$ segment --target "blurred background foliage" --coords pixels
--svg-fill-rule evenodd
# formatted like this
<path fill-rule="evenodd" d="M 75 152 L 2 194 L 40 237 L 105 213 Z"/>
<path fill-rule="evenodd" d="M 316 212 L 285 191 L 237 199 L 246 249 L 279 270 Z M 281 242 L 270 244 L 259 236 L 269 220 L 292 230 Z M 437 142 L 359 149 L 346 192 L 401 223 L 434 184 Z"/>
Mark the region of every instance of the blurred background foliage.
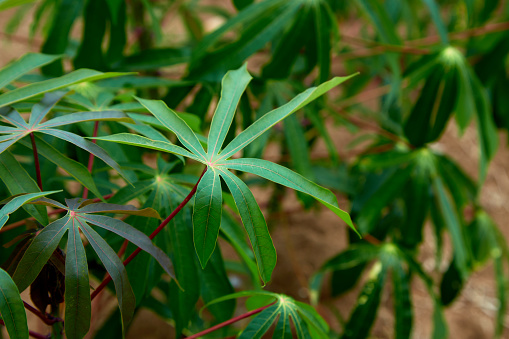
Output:
<path fill-rule="evenodd" d="M 168 105 L 188 114 L 196 131 L 206 131 L 210 123 L 209 109 L 219 96 L 221 76 L 246 62 L 254 78 L 243 98 L 227 140 L 275 107 L 279 106 L 306 88 L 342 74 L 361 73 L 339 89 L 292 116 L 244 150 L 244 156 L 263 158 L 271 147 L 278 149 L 278 162 L 347 198 L 353 221 L 363 236 L 362 240 L 345 228 L 348 247 L 337 247 L 337 255 L 327 259 L 311 278 L 304 298 L 315 306 L 357 288 L 358 298 L 349 315 L 333 326 L 329 337 L 368 338 L 384 293 L 393 298 L 394 329 L 390 337 L 410 338 L 413 326 L 421 320 L 414 317 L 413 281 L 422 280 L 432 301 L 433 338 L 459 337 L 448 331 L 443 309 L 452 305 L 474 272 L 492 262 L 498 301 L 492 332 L 496 338 L 507 334 L 505 317 L 509 254 L 505 238 L 479 199 L 490 163 L 500 146 L 498 132 L 509 130 L 509 4 L 502 0 L 358 0 L 354 1 L 312 0 L 217 1 L 207 0 L 54 0 L 26 1 L 2 0 L 0 10 L 9 10 L 9 16 L 3 16 L 3 35 L 15 39 L 28 30 L 27 40 L 43 53 L 66 55 L 42 68 L 41 74 L 24 75 L 19 81 L 29 83 L 55 77 L 80 67 L 104 71 L 136 72 L 141 75 L 99 80 L 94 90 L 115 92 L 116 108 L 134 113 L 136 106 L 121 107 L 123 98 L 135 94 L 164 100 Z M 179 334 L 191 318 L 192 332 L 204 326 L 194 306 L 201 296 L 204 303 L 234 291 L 227 272 L 244 272 L 242 289 L 256 289 L 260 287 L 243 261 L 225 260 L 217 249 L 207 270 L 193 273 L 202 285 L 183 297 L 175 286 L 160 279 L 162 273 L 141 261 L 128 269 L 139 305 L 174 323 Z M 173 209 L 159 198 L 178 202 L 183 187 L 168 185 L 164 195 L 154 195 L 150 184 L 159 178 L 182 180 L 186 170 L 157 157 L 157 169 L 143 167 L 144 154 L 116 144 L 100 144 L 119 160 L 132 182 L 145 182 L 147 188 L 128 195 L 166 215 Z M 449 124 L 455 124 L 460 136 L 469 129 L 476 130 L 478 167 L 475 175 L 436 147 Z M 222 222 L 222 236 L 245 255 L 245 238 L 234 231 L 237 221 L 228 214 Z M 342 125 L 356 138 L 347 146 L 357 150 L 354 157 L 343 157 L 335 141 Z M 100 192 L 105 195 L 120 188 L 99 166 L 93 175 Z M 420 251 L 428 228 L 436 262 L 431 269 L 424 269 Z M 286 191 L 274 186 L 264 211 L 273 215 L 285 208 L 280 202 Z M 217 322 L 230 318 L 236 306 L 233 302 L 211 310 Z M 119 316 L 117 310 L 99 331 L 96 337 L 113 337 L 119 326 L 110 326 Z M 297 195 L 304 209 L 314 208 L 316 203 L 303 195 Z M 124 127 L 106 123 L 101 133 L 122 131 Z M 245 177 L 249 185 L 267 187 L 265 180 Z M 154 287 L 165 294 L 169 302 L 163 302 L 150 293 Z M 324 145 L 328 155 L 315 158 L 316 145 Z M 91 135 L 91 125 L 80 124 L 81 134 Z M 177 224 L 190 226 L 189 216 L 184 213 Z M 179 237 L 174 233 L 173 238 L 159 244 L 162 248 Z M 118 193 L 113 199 L 118 203 L 128 202 Z M 0 249 L 1 258 L 6 258 L 10 249 Z M 203 281 L 213 281 L 215 285 L 208 290 Z M 85 153 L 74 155 L 85 163 Z M 53 180 L 68 180 L 58 173 Z M 1 242 L 6 243 L 7 233 L 0 235 Z M 155 226 L 146 224 L 146 233 Z M 312 223 L 306 232 L 314 232 Z"/>

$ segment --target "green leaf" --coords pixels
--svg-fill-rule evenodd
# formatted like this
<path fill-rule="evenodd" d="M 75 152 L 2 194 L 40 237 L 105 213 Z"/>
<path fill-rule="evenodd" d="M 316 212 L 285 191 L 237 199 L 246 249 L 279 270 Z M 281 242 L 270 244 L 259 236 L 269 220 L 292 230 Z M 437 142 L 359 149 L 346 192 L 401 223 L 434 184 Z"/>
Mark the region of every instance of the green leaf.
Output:
<path fill-rule="evenodd" d="M 253 195 L 245 183 L 226 169 L 218 168 L 221 176 L 225 181 L 233 196 L 235 203 L 247 232 L 254 252 L 259 272 L 265 284 L 269 281 L 276 264 L 276 251 L 272 242 L 265 219 Z"/>
<path fill-rule="evenodd" d="M 240 334 L 239 339 L 261 339 L 268 330 L 277 317 L 280 313 L 281 306 L 278 303 L 260 312 L 249 324 L 244 331 Z"/>
<path fill-rule="evenodd" d="M 115 160 L 114 160 L 100 147 L 76 134 L 61 130 L 53 129 L 45 129 L 41 131 L 41 132 L 69 142 L 79 147 L 92 154 L 103 161 L 108 165 L 114 169 L 128 182 L 130 182 L 125 175 L 121 170 L 120 167 Z"/>
<path fill-rule="evenodd" d="M 292 167 L 300 174 L 309 179 L 313 179 L 313 174 L 310 159 L 310 152 L 308 148 L 308 143 L 304 131 L 300 122 L 295 115 L 287 117 L 284 123 L 284 131 L 287 144 L 292 160 Z"/>
<path fill-rule="evenodd" d="M 51 55 L 36 53 L 27 53 L 17 60 L 0 69 L 0 90 L 8 84 L 17 79 L 21 76 L 29 72 L 42 66 L 52 62 L 62 57 L 62 55 Z M 10 2 L 12 3 L 16 1 L 7 1 L 3 0 L 5 1 L 0 1 L 0 11 L 5 4 Z M 16 2 L 20 2 L 19 0 Z"/>
<path fill-rule="evenodd" d="M 139 102 L 153 114 L 166 128 L 175 133 L 182 144 L 189 150 L 197 156 L 201 156 L 204 161 L 207 158 L 204 150 L 196 135 L 194 133 L 184 120 L 177 115 L 174 111 L 167 107 L 163 101 L 159 100 L 147 100 L 139 98 L 136 98 Z"/>
<path fill-rule="evenodd" d="M 81 184 L 86 187 L 97 197 L 102 197 L 93 179 L 91 174 L 83 164 L 69 158 L 58 151 L 58 150 L 38 136 L 36 136 L 37 150 L 38 154 L 44 157 L 58 166 L 74 178 Z M 32 147 L 31 143 L 22 139 L 19 143 L 31 149 Z"/>
<path fill-rule="evenodd" d="M 247 64 L 245 64 L 237 70 L 228 72 L 223 78 L 220 100 L 214 113 L 208 137 L 208 150 L 207 155 L 209 159 L 218 154 L 223 144 L 235 114 L 236 109 L 239 103 L 241 97 L 252 78 L 247 69 Z"/>
<path fill-rule="evenodd" d="M 98 140 L 107 141 L 136 146 L 152 149 L 187 157 L 195 160 L 201 162 L 204 160 L 196 156 L 185 149 L 168 142 L 154 140 L 140 136 L 132 134 L 126 133 L 120 133 L 113 135 L 95 138 L 94 139 Z"/>
<path fill-rule="evenodd" d="M 394 45 L 399 45 L 401 44 L 400 40 L 396 31 L 396 25 L 393 23 L 383 5 L 379 1 L 375 0 L 360 0 L 358 3 L 370 18 L 373 23 L 376 27 L 377 34 L 378 34 L 383 42 Z"/>
<path fill-rule="evenodd" d="M 298 307 L 298 312 L 310 326 L 309 327 L 314 330 L 323 338 L 328 338 L 329 327 L 327 323 L 313 307 L 307 304 L 297 301 L 294 302 Z"/>
<path fill-rule="evenodd" d="M 507 280 L 504 273 L 504 262 L 503 257 L 499 252 L 497 257 L 496 253 L 494 257 L 495 276 L 497 291 L 497 295 L 499 302 L 497 313 L 496 325 L 495 332 L 495 338 L 501 338 L 503 334 L 504 330 L 504 321 L 506 313 L 507 305 L 506 291 L 507 289 Z"/>
<path fill-rule="evenodd" d="M 310 195 L 323 204 L 337 215 L 355 231 L 357 232 L 347 212 L 341 210 L 338 206 L 337 200 L 334 194 L 330 191 L 312 182 L 298 174 L 284 167 L 266 160 L 265 159 L 238 159 L 223 161 L 224 166 L 228 168 L 238 170 L 255 174 L 264 178 Z"/>
<path fill-rule="evenodd" d="M 84 202 L 80 203 L 83 207 L 80 208 L 75 212 L 80 213 L 112 213 L 119 214 L 134 215 L 154 218 L 158 219 L 162 219 L 158 213 L 158 212 L 151 208 L 139 209 L 132 205 L 122 205 L 106 203 L 96 203 L 86 204 L 86 206 L 83 206 Z M 91 202 L 90 200 L 86 200 L 86 202 Z"/>
<path fill-rule="evenodd" d="M 375 318 L 378 307 L 380 303 L 381 293 L 387 273 L 381 262 L 377 262 L 373 267 L 370 273 L 370 277 L 363 289 L 358 298 L 356 307 L 352 313 L 348 322 L 345 326 L 343 336 L 342 334 L 341 339 L 350 339 L 348 338 L 362 339 L 367 338 L 368 335 Z"/>
<path fill-rule="evenodd" d="M 29 334 L 26 315 L 23 303 L 21 299 L 20 293 L 16 285 L 7 272 L 0 268 L 0 314 L 6 326 L 10 339 L 29 339 Z"/>
<path fill-rule="evenodd" d="M 9 191 L 12 195 L 19 194 L 23 194 L 29 192 L 41 192 L 37 184 L 14 157 L 10 152 L 7 151 L 0 154 L 0 178 L 4 183 Z M 45 207 L 41 206 L 24 205 L 23 208 L 41 224 L 46 225 L 48 222 L 47 212 Z"/>
<path fill-rule="evenodd" d="M 325 82 L 329 76 L 331 65 L 331 31 L 333 30 L 331 26 L 336 24 L 335 22 L 331 22 L 329 14 L 327 12 L 326 6 L 328 6 L 327 2 L 318 1 L 313 3 L 313 7 L 315 26 L 317 37 L 316 39 L 318 55 L 318 64 L 320 68 L 320 72 L 317 81 L 321 83 Z"/>
<path fill-rule="evenodd" d="M 92 111 L 90 112 L 80 112 L 69 114 L 62 115 L 47 121 L 39 125 L 42 128 L 52 128 L 58 126 L 73 124 L 80 122 L 93 121 L 110 121 L 129 122 L 133 121 L 124 113 L 120 111 Z"/>
<path fill-rule="evenodd" d="M 23 205 L 40 197 L 59 192 L 61 192 L 61 190 L 57 191 L 50 191 L 38 193 L 30 193 L 19 195 L 15 197 L 6 203 L 0 210 L 0 229 L 3 227 L 9 218 L 9 215 L 18 209 Z"/>
<path fill-rule="evenodd" d="M 65 91 L 59 91 L 55 92 L 45 93 L 43 99 L 38 103 L 33 106 L 31 112 L 29 120 L 29 125 L 33 128 L 38 125 L 39 125 L 42 120 L 50 111 L 61 98 L 67 94 Z"/>
<path fill-rule="evenodd" d="M 85 223 L 81 223 L 80 228 L 99 257 L 101 261 L 112 278 L 115 286 L 116 294 L 121 312 L 123 333 L 125 333 L 126 327 L 132 320 L 136 303 L 134 294 L 128 280 L 127 273 L 123 264 L 117 255 L 100 235 L 95 232 L 92 228 Z"/>
<path fill-rule="evenodd" d="M 470 254 L 466 246 L 465 239 L 462 231 L 463 227 L 457 214 L 453 207 L 451 202 L 445 191 L 441 178 L 437 177 L 433 181 L 433 187 L 436 193 L 438 199 L 441 212 L 446 222 L 446 225 L 450 233 L 452 242 L 454 248 L 455 262 L 462 278 L 465 281 L 469 273 Z"/>
<path fill-rule="evenodd" d="M 213 305 L 212 301 L 231 294 L 234 290 L 229 280 L 219 246 L 216 246 L 207 266 L 202 270 L 198 270 L 200 274 L 201 293 L 200 293 L 203 300 L 207 305 L 208 309 L 216 319 L 219 322 L 225 321 L 231 319 L 235 310 L 235 301 L 231 300 L 218 305 Z"/>
<path fill-rule="evenodd" d="M 394 287 L 394 296 L 395 318 L 396 318 L 395 327 L 396 339 L 401 339 L 410 338 L 412 329 L 413 319 L 413 315 L 410 294 L 410 275 L 406 273 L 402 266 L 398 264 L 392 266 L 392 275 Z"/>
<path fill-rule="evenodd" d="M 486 91 L 482 86 L 478 78 L 473 73 L 470 78 L 474 94 L 474 98 L 476 105 L 476 110 L 477 126 L 480 150 L 480 159 L 479 163 L 480 167 L 479 182 L 483 183 L 487 174 L 487 169 L 489 162 L 494 156 L 498 147 L 498 136 L 493 119 L 492 111 Z"/>
<path fill-rule="evenodd" d="M 42 230 L 34 239 L 26 251 L 14 272 L 13 279 L 20 291 L 24 291 L 27 287 L 31 285 L 58 246 L 61 239 L 71 224 L 70 218 L 64 217 L 53 222 L 44 228 Z"/>
<path fill-rule="evenodd" d="M 86 335 L 90 328 L 91 314 L 91 300 L 90 293 L 88 265 L 84 247 L 80 237 L 77 223 L 73 223 L 69 228 L 65 266 L 65 331 L 67 338 L 71 339 L 76 338 L 81 339 Z"/>
<path fill-rule="evenodd" d="M 444 45 L 448 45 L 449 43 L 446 26 L 441 18 L 440 9 L 438 5 L 435 0 L 422 0 L 430 10 L 432 19 L 433 20 L 438 31 L 442 42 Z"/>
<path fill-rule="evenodd" d="M 21 101 L 26 100 L 35 96 L 71 86 L 80 83 L 124 75 L 127 73 L 116 73 L 112 72 L 108 73 L 104 73 L 93 70 L 85 69 L 80 69 L 60 77 L 31 84 L 8 92 L 0 95 L 0 107 L 6 106 Z"/>
<path fill-rule="evenodd" d="M 316 87 L 310 88 L 305 91 L 294 98 L 286 104 L 264 115 L 237 136 L 214 160 L 219 161 L 226 159 L 244 148 L 254 140 L 277 123 L 291 114 L 295 112 L 333 88 L 356 75 L 352 75 L 345 77 L 337 77 Z"/>
<path fill-rule="evenodd" d="M 350 246 L 344 251 L 335 256 L 324 263 L 319 271 L 332 270 L 336 270 L 340 269 L 342 270 L 352 268 L 364 263 L 368 262 L 374 259 L 378 256 L 380 252 L 380 248 L 370 244 L 359 243 Z"/>
<path fill-rule="evenodd" d="M 199 183 L 195 197 L 193 215 L 193 236 L 195 246 L 202 268 L 204 268 L 215 249 L 220 225 L 222 209 L 222 195 L 220 179 L 218 171 L 209 167 Z"/>
<path fill-rule="evenodd" d="M 154 257 L 165 271 L 174 279 L 176 279 L 172 264 L 168 256 L 159 248 L 153 245 L 153 244 L 149 237 L 132 226 L 120 220 L 100 215 L 85 215 L 80 217 L 88 222 L 117 234 L 125 239 L 129 240 L 129 241 Z M 88 206 L 94 206 L 95 204 Z"/>

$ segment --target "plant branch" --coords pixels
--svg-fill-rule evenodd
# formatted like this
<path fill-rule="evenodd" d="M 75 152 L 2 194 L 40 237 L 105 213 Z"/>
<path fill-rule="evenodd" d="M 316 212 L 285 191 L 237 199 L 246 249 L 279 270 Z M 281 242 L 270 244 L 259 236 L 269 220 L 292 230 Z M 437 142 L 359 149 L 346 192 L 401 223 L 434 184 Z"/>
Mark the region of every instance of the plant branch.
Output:
<path fill-rule="evenodd" d="M 88 169 L 88 170 L 91 175 L 93 168 L 94 160 L 95 158 L 93 154 L 89 152 Z M 99 121 L 95 121 L 94 126 L 93 134 L 93 138 L 97 137 L 99 124 Z M 83 199 L 87 199 L 89 191 L 87 187 L 84 187 L 83 192 Z M 96 144 L 96 139 L 92 139 L 92 143 Z"/>
<path fill-rule="evenodd" d="M 502 22 L 500 23 L 496 23 L 488 24 L 484 26 L 473 28 L 458 32 L 450 33 L 448 38 L 451 40 L 461 40 L 473 37 L 509 30 L 509 22 Z M 431 45 L 440 41 L 440 36 L 436 35 L 409 41 L 405 42 L 407 46 L 416 46 Z"/>
<path fill-rule="evenodd" d="M 45 324 L 50 326 L 58 322 L 62 322 L 64 321 L 60 318 L 49 315 L 44 314 L 40 311 L 28 303 L 24 301 L 23 300 L 24 307 L 44 322 Z"/>
<path fill-rule="evenodd" d="M 45 335 L 29 330 L 29 336 L 30 336 L 37 339 L 47 339 L 51 338 L 51 335 Z M 6 326 L 5 325 L 4 321 L 0 319 L 0 325 Z"/>
<path fill-rule="evenodd" d="M 177 207 L 152 233 L 148 238 L 153 239 L 170 221 L 178 214 L 194 195 L 197 189 L 199 183 L 201 179 L 207 170 L 207 166 L 203 171 L 197 182 L 191 191 L 181 203 Z M 92 300 L 101 292 L 112 279 L 109 273 L 107 276 L 101 283 L 93 292 L 91 295 Z M 124 266 L 130 263 L 142 250 L 138 247 L 128 258 L 124 260 Z"/>
<path fill-rule="evenodd" d="M 43 191 L 42 180 L 40 166 L 38 154 L 36 144 L 35 138 L 33 132 L 30 135 L 32 145 L 34 160 L 37 178 L 37 182 L 40 190 Z"/>
<path fill-rule="evenodd" d="M 256 309 L 238 316 L 228 320 L 224 322 L 214 326 L 208 329 L 188 337 L 186 338 L 189 339 L 194 339 L 205 335 L 222 328 L 239 321 L 243 319 L 247 318 L 253 315 L 261 312 L 267 308 L 275 304 L 276 302 L 275 300 L 274 302 L 265 306 Z"/>

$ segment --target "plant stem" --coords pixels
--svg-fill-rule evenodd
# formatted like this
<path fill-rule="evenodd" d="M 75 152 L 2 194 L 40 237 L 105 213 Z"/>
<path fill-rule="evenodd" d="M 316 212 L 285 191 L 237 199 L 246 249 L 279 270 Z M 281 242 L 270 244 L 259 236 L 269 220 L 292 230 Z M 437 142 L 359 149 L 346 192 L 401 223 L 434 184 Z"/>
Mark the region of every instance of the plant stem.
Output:
<path fill-rule="evenodd" d="M 24 301 L 23 300 L 24 306 L 28 311 L 29 311 L 35 315 L 45 323 L 45 324 L 50 326 L 58 322 L 62 322 L 64 321 L 60 318 L 46 315 L 41 312 L 37 309 L 31 305 Z"/>
<path fill-rule="evenodd" d="M 92 173 L 94 161 L 95 158 L 93 154 L 91 152 L 89 155 L 88 166 L 88 170 L 90 174 Z M 99 124 L 99 121 L 95 121 L 93 133 L 93 138 L 97 137 Z M 84 187 L 83 192 L 83 199 L 87 199 L 89 190 L 88 189 L 87 187 Z M 92 143 L 96 143 L 96 139 L 92 139 Z"/>
<path fill-rule="evenodd" d="M 272 303 L 267 305 L 235 317 L 224 322 L 214 326 L 208 329 L 188 337 L 186 338 L 189 339 L 194 339 L 205 335 L 224 327 L 249 317 L 253 315 L 261 312 L 267 308 L 275 304 L 277 302 L 275 301 Z"/>
<path fill-rule="evenodd" d="M 48 335 L 43 335 L 39 333 L 35 332 L 29 330 L 29 335 L 34 338 L 41 339 L 48 339 L 52 336 Z M 5 325 L 4 321 L 0 319 L 0 325 L 6 326 Z"/>
<path fill-rule="evenodd" d="M 42 181 L 41 174 L 39 159 L 36 144 L 35 138 L 33 133 L 30 133 L 30 136 L 32 144 L 33 153 L 35 166 L 37 178 L 37 182 L 40 190 L 43 191 Z"/>
<path fill-rule="evenodd" d="M 201 179 L 207 170 L 207 166 L 203 171 L 197 182 L 191 191 L 181 203 L 177 207 L 152 233 L 148 238 L 152 239 L 175 217 L 183 208 L 189 201 L 195 193 L 197 189 L 199 183 Z M 91 295 L 92 300 L 101 292 L 112 279 L 109 273 L 107 276 L 101 283 L 93 292 Z M 138 247 L 128 258 L 123 261 L 124 267 L 131 262 L 142 250 Z"/>

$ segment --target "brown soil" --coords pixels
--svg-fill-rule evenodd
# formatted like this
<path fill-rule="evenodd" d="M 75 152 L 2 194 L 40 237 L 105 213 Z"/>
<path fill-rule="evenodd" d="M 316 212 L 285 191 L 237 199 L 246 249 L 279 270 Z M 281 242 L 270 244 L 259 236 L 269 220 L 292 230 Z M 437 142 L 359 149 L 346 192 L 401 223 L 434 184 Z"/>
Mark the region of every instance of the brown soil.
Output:
<path fill-rule="evenodd" d="M 307 281 L 325 260 L 347 248 L 345 225 L 331 212 L 325 209 L 306 211 L 302 210 L 293 193 L 288 190 L 283 203 L 286 209 L 290 212 L 268 220 L 278 255 L 278 262 L 271 282 L 268 286 L 269 290 L 288 294 L 298 299 L 307 301 L 308 296 Z M 492 266 L 488 265 L 472 275 L 458 300 L 446 312 L 451 338 L 491 338 L 493 334 L 497 302 Z M 500 150 L 491 164 L 481 196 L 482 204 L 498 224 L 505 236 L 509 236 L 509 226 L 505 223 L 509 218 L 509 209 L 505 203 L 509 198 L 509 151 L 505 134 L 500 134 Z M 454 124 L 450 124 L 444 136 L 435 147 L 458 161 L 467 173 L 476 178 L 478 169 L 477 163 L 478 155 L 475 127 L 470 127 L 460 139 L 457 134 Z M 24 37 L 28 37 L 28 25 L 23 25 L 16 34 L 19 38 L 10 40 L 1 34 L 5 23 L 14 11 L 0 12 L 0 67 L 28 51 L 37 51 L 40 42 L 36 40 L 32 45 L 26 43 Z M 423 285 L 415 280 L 412 291 L 415 316 L 413 338 L 429 338 L 432 328 L 432 305 Z M 172 327 L 146 310 L 138 314 L 128 334 L 128 338 L 171 338 Z M 347 320 L 354 305 L 359 288 L 335 300 L 325 299 L 318 309 L 335 330 L 341 330 L 333 309 L 337 309 L 343 318 Z M 387 289 L 384 293 L 376 324 L 372 332 L 372 338 L 392 338 L 394 324 L 391 297 L 391 291 Z M 354 138 L 345 128 L 328 126 L 342 158 L 351 159 L 353 153 L 344 147 Z M 422 249 L 421 259 L 426 270 L 433 273 L 433 238 L 428 230 Z M 255 194 L 260 205 L 265 206 L 270 195 L 267 191 L 255 188 Z M 48 329 L 29 314 L 30 327 L 35 331 L 45 333 Z M 320 144 L 313 151 L 316 156 L 327 155 L 325 147 Z M 339 196 L 340 206 L 348 211 L 348 202 Z M 274 150 L 266 155 L 272 160 L 277 160 L 278 152 Z M 110 299 L 104 304 L 105 310 L 115 306 L 115 302 Z M 506 329 L 504 338 L 509 338 L 509 318 L 506 318 Z M 227 256 L 231 251 L 226 245 L 223 250 Z M 210 25 L 218 25 L 215 21 Z M 25 300 L 29 297 L 24 294 Z"/>

